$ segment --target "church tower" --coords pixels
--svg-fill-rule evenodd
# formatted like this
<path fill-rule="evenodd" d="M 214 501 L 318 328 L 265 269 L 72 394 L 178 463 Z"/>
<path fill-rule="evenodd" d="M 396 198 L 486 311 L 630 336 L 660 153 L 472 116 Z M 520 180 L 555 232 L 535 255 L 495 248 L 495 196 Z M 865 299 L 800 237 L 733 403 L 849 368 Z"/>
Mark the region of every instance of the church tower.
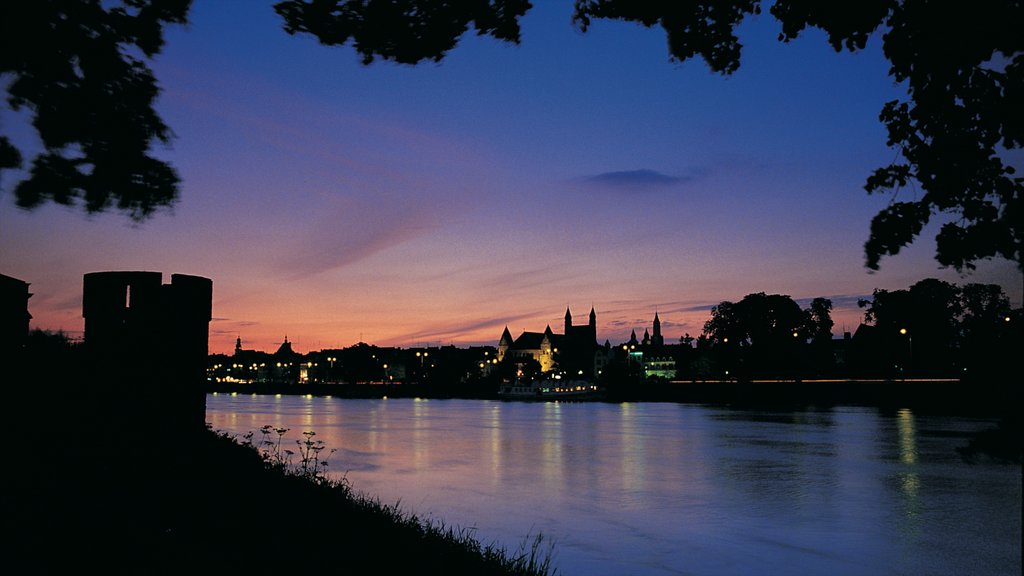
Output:
<path fill-rule="evenodd" d="M 564 333 L 567 337 L 570 333 L 572 328 L 572 318 L 571 313 L 569 308 L 567 307 L 565 318 L 565 324 Z"/>
<path fill-rule="evenodd" d="M 508 350 L 513 343 L 513 339 L 507 326 L 506 326 L 499 340 L 497 353 L 499 363 L 503 360 Z"/>
<path fill-rule="evenodd" d="M 661 324 L 659 316 L 657 311 L 653 323 L 653 335 L 651 339 L 651 343 L 655 346 L 659 346 L 659 347 L 664 345 L 664 338 L 661 332 Z"/>

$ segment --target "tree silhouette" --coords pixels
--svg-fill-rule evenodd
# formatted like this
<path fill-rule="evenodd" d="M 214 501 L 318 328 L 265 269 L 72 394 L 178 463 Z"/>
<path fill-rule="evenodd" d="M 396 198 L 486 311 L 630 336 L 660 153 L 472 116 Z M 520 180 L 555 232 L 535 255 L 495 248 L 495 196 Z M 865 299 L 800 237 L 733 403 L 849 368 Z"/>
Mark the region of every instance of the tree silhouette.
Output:
<path fill-rule="evenodd" d="M 7 81 L 7 101 L 13 110 L 27 109 L 44 148 L 32 161 L 29 177 L 15 186 L 17 204 L 28 209 L 49 201 L 70 205 L 81 202 L 88 213 L 103 211 L 112 206 L 142 220 L 159 207 L 169 205 L 178 197 L 179 176 L 169 164 L 153 157 L 149 151 L 156 141 L 167 143 L 171 132 L 152 107 L 160 88 L 145 61 L 158 53 L 163 45 L 163 25 L 184 22 L 191 0 L 140 0 L 64 2 L 53 0 L 3 2 L 0 6 L 0 77 Z M 7 137 L 0 134 L 0 170 L 22 167 L 23 156 Z"/>
<path fill-rule="evenodd" d="M 1021 320 L 1012 318 L 1013 313 L 1008 299 L 999 285 L 970 283 L 963 286 L 961 290 L 961 301 L 962 317 L 959 328 L 960 344 L 960 351 L 965 367 L 969 368 L 972 376 L 986 375 L 1001 376 L 1000 372 L 1007 366 L 1009 359 L 1019 354 L 1020 345 L 1019 338 L 1014 338 L 1014 329 Z"/>
<path fill-rule="evenodd" d="M 780 375 L 798 368 L 800 350 L 808 337 L 809 321 L 813 314 L 811 310 L 801 310 L 798 304 L 789 296 L 776 294 L 768 295 L 762 292 L 747 295 L 737 303 L 725 301 L 712 308 L 711 317 L 704 326 L 704 335 L 728 352 L 738 354 L 737 360 L 745 364 L 745 370 L 751 374 Z M 819 320 L 823 323 L 832 323 L 822 298 L 816 313 L 825 315 Z"/>
<path fill-rule="evenodd" d="M 872 301 L 861 301 L 860 306 L 866 307 L 865 320 L 874 324 L 879 334 L 879 343 L 903 358 L 902 362 L 912 367 L 921 366 L 940 372 L 950 369 L 956 361 L 955 354 L 958 342 L 959 320 L 962 312 L 961 291 L 956 285 L 932 278 L 919 281 L 906 290 L 874 290 Z"/>
<path fill-rule="evenodd" d="M 809 307 L 805 312 L 806 316 L 805 326 L 803 332 L 815 342 L 822 342 L 829 343 L 832 338 L 832 330 L 834 323 L 831 317 L 831 312 L 833 305 L 830 299 L 819 297 L 813 299 Z"/>
<path fill-rule="evenodd" d="M 1012 259 L 1024 273 L 1024 181 L 1004 159 L 1024 144 L 1024 116 L 1017 110 L 1024 96 L 1024 35 L 1019 32 L 1024 6 L 1019 0 L 996 0 L 970 5 L 922 0 L 866 0 L 859 2 L 820 2 L 813 0 L 776 0 L 769 11 L 783 25 L 779 40 L 790 41 L 808 27 L 823 29 L 834 50 L 858 51 L 878 33 L 894 80 L 906 86 L 908 99 L 886 102 L 879 117 L 888 129 L 888 144 L 897 150 L 896 161 L 871 173 L 864 186 L 869 193 L 892 192 L 891 203 L 873 218 L 865 248 L 866 267 L 878 269 L 882 258 L 913 242 L 935 215 L 944 217 L 937 239 L 936 260 L 961 271 L 988 257 Z M 48 200 L 68 204 L 81 200 L 89 213 L 115 206 L 140 219 L 177 198 L 178 178 L 171 166 L 148 155 L 154 141 L 166 142 L 170 133 L 151 106 L 158 89 L 145 60 L 132 55 L 137 49 L 148 59 L 161 49 L 164 24 L 183 23 L 191 0 L 59 1 L 0 3 L 0 77 L 14 76 L 7 89 L 10 106 L 29 109 L 46 150 L 33 160 L 30 177 L 15 188 L 19 205 L 30 208 Z M 468 30 L 509 42 L 519 42 L 519 20 L 531 7 L 529 0 L 284 0 L 274 5 L 289 33 L 309 33 L 328 46 L 352 44 L 366 64 L 378 58 L 404 63 L 441 60 Z M 713 71 L 728 75 L 739 68 L 742 46 L 734 31 L 746 16 L 761 13 L 761 0 L 710 0 L 683 2 L 644 0 L 575 0 L 574 23 L 585 32 L 594 19 L 622 20 L 665 30 L 670 58 L 684 61 L 699 55 Z M 0 170 L 21 166 L 22 156 L 7 138 L 0 135 Z"/>

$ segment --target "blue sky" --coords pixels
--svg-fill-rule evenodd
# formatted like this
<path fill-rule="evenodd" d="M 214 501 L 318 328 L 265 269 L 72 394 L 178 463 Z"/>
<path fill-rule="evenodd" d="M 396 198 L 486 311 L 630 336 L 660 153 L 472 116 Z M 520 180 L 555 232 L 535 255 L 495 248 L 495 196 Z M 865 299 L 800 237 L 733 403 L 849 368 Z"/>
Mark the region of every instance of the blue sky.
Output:
<path fill-rule="evenodd" d="M 712 304 L 761 291 L 808 299 L 819 296 L 835 299 L 837 331 L 854 328 L 861 314 L 854 302 L 875 288 L 902 289 L 923 278 L 1000 283 L 1019 307 L 1021 276 L 1010 262 L 985 263 L 964 279 L 934 263 L 934 228 L 872 275 L 864 268 L 862 250 L 871 217 L 891 199 L 862 191 L 870 170 L 894 160 L 877 113 L 902 91 L 890 78 L 876 38 L 860 54 L 836 53 L 813 30 L 789 45 L 777 41 L 779 26 L 768 14 L 748 19 L 739 30 L 744 47 L 741 69 L 729 78 L 710 72 L 702 61 L 670 62 L 663 32 L 623 23 L 595 22 L 585 35 L 571 26 L 571 1 L 538 3 L 522 21 L 522 43 L 518 46 L 469 35 L 441 62 L 409 67 L 380 62 L 365 67 L 351 48 L 330 48 L 284 33 L 270 2 L 198 1 L 187 26 L 169 29 L 164 51 L 153 65 L 164 90 L 157 107 L 177 137 L 161 154 L 178 168 L 184 183 L 177 206 L 139 225 L 116 213 L 90 217 L 54 205 L 27 212 L 14 208 L 7 175 L 0 203 L 1 271 L 32 283 L 35 327 L 81 330 L 81 275 L 91 271 L 137 269 L 208 276 L 215 281 L 211 351 L 229 351 L 237 335 L 251 348 L 271 348 L 286 335 L 303 351 L 365 341 L 385 345 L 496 343 L 505 324 L 514 332 L 559 326 L 567 305 L 582 322 L 592 305 L 598 312 L 598 338 L 617 342 L 646 327 L 658 310 L 668 339 L 698 334 Z M 31 145 L 20 116 L 3 110 L 3 128 Z"/>

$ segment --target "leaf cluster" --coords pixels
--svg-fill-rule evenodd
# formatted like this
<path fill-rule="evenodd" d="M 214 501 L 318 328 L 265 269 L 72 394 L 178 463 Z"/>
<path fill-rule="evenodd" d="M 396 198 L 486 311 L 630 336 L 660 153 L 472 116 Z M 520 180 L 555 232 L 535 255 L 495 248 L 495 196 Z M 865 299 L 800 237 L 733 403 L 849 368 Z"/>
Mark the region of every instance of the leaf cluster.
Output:
<path fill-rule="evenodd" d="M 170 205 L 178 195 L 179 178 L 174 168 L 150 153 L 155 142 L 168 143 L 172 133 L 152 107 L 160 89 L 146 61 L 158 53 L 164 44 L 163 27 L 167 24 L 184 24 L 191 0 L 160 0 L 80 1 L 37 0 L 0 3 L 0 78 L 7 79 L 7 104 L 14 110 L 27 110 L 44 149 L 32 159 L 28 177 L 17 184 L 15 194 L 18 205 L 29 209 L 48 201 L 69 205 L 81 203 L 90 214 L 113 206 L 137 219 L 145 218 L 159 207 Z M 0 170 L 23 167 L 23 153 L 5 136 L 0 136 Z"/>
<path fill-rule="evenodd" d="M 351 43 L 366 65 L 379 58 L 404 64 L 415 64 L 425 60 L 439 61 L 455 46 L 462 35 L 472 27 L 478 35 L 488 35 L 500 40 L 518 43 L 520 38 L 519 18 L 533 5 L 527 0 L 385 0 L 284 0 L 273 6 L 285 23 L 284 28 L 289 34 L 304 33 L 313 34 L 323 45 L 340 46 Z"/>

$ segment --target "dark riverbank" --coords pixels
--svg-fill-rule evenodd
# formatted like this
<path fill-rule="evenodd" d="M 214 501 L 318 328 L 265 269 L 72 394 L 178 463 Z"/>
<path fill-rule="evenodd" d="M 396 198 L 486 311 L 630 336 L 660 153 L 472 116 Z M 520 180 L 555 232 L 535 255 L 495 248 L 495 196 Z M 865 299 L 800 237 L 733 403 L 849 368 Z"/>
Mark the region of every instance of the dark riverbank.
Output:
<path fill-rule="evenodd" d="M 22 365 L 9 372 L 14 383 L 7 399 L 10 439 L 7 481 L 0 512 L 8 529 L 7 562 L 21 574 L 327 574 L 414 573 L 437 574 L 544 574 L 515 560 L 521 542 L 501 542 L 512 554 L 504 555 L 455 531 L 428 526 L 424 522 L 325 482 L 311 482 L 267 465 L 256 451 L 201 427 L 168 430 L 156 409 L 163 400 L 141 382 L 113 388 L 100 378 L 90 378 L 78 349 L 65 348 L 36 355 L 32 350 Z"/>
<path fill-rule="evenodd" d="M 62 448 L 56 438 L 44 442 L 46 461 L 35 461 L 18 473 L 13 491 L 5 497 L 5 520 L 14 528 L 12 546 L 20 573 L 51 574 L 99 572 L 105 574 L 329 574 L 333 573 L 520 574 L 544 573 L 516 567 L 512 558 L 517 543 L 509 543 L 511 555 L 500 554 L 456 532 L 429 526 L 392 508 L 351 494 L 345 487 L 307 480 L 268 467 L 255 451 L 209 431 L 202 432 L 192 441 L 181 440 L 186 454 L 164 454 L 154 450 L 145 432 L 126 430 L 113 446 L 98 439 L 68 442 L 72 449 Z"/>

